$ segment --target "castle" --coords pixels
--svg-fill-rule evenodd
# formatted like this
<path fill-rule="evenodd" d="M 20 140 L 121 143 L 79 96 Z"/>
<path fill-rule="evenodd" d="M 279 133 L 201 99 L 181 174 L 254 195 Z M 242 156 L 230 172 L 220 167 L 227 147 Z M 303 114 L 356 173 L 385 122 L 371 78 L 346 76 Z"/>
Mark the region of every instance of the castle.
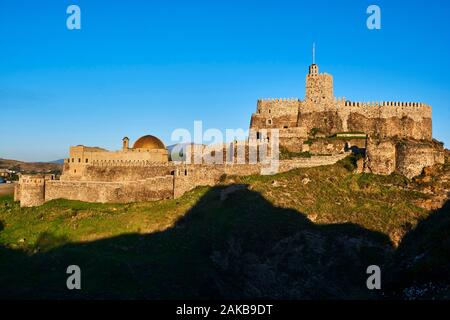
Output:
<path fill-rule="evenodd" d="M 61 198 L 82 201 L 123 203 L 177 198 L 197 186 L 217 184 L 223 175 L 271 174 L 271 164 L 277 162 L 277 172 L 287 171 L 295 168 L 325 165 L 334 163 L 353 152 L 358 152 L 364 155 L 358 163 L 358 171 L 386 175 L 397 172 L 411 178 L 420 174 L 425 167 L 444 162 L 443 144 L 432 139 L 432 111 L 430 106 L 416 102 L 357 102 L 335 97 L 333 91 L 333 77 L 327 73 L 320 74 L 318 65 L 313 62 L 306 77 L 306 90 L 305 99 L 258 99 L 256 112 L 251 116 L 249 140 L 221 145 L 214 149 L 201 145 L 187 145 L 186 156 L 180 160 L 173 160 L 161 140 L 149 135 L 141 137 L 130 147 L 128 137 L 123 138 L 121 151 L 109 151 L 98 147 L 74 146 L 70 148 L 69 157 L 65 161 L 62 175 L 58 181 L 53 175 L 22 175 L 15 189 L 15 199 L 25 207 L 41 205 L 48 201 Z M 295 153 L 306 153 L 311 156 L 282 160 L 278 160 L 278 154 L 273 151 L 279 148 Z M 244 162 L 238 160 L 239 147 L 243 147 Z M 222 161 L 205 161 L 209 156 Z M 251 161 L 252 154 L 258 154 L 256 161 Z M 279 141 L 279 146 L 274 144 L 275 140 Z"/>

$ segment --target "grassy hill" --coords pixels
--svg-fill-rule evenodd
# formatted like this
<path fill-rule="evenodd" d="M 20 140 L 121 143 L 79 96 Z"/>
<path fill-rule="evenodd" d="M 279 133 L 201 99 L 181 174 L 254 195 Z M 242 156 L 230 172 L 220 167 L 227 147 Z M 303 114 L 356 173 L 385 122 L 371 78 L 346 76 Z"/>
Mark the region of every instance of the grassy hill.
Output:
<path fill-rule="evenodd" d="M 220 186 L 198 188 L 175 200 L 128 204 L 96 204 L 62 200 L 52 201 L 41 207 L 20 209 L 10 196 L 0 196 L 0 297 L 19 298 L 165 298 L 173 299 L 202 298 L 346 299 L 413 298 L 450 298 L 448 273 L 450 264 L 450 221 L 448 204 L 441 209 L 430 213 L 430 207 L 441 207 L 450 188 L 448 180 L 449 164 L 436 169 L 414 181 L 395 175 L 385 177 L 368 174 L 354 174 L 355 158 L 348 158 L 332 166 L 301 169 L 272 176 L 226 177 Z M 366 288 L 366 268 L 374 263 L 382 268 L 382 291 L 373 292 Z M 82 272 L 82 291 L 66 290 L 66 267 L 73 264 L 80 265 Z"/>
<path fill-rule="evenodd" d="M 25 162 L 14 160 L 4 159 L 0 158 L 0 169 L 8 169 L 17 171 L 22 172 L 36 173 L 45 172 L 56 172 L 60 173 L 62 170 L 63 164 L 59 162 Z"/>

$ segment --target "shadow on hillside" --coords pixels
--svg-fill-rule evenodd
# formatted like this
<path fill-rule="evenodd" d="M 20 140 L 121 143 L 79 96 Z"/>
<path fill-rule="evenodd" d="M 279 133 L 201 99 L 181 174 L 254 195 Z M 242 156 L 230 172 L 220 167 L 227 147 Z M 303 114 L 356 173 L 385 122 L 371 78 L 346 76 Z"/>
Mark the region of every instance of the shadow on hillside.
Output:
<path fill-rule="evenodd" d="M 450 299 L 450 201 L 447 201 L 442 208 L 433 212 L 425 219 L 419 222 L 417 226 L 407 234 L 404 237 L 387 268 L 388 270 L 387 285 L 386 290 L 390 296 L 394 298 L 417 299 Z"/>
<path fill-rule="evenodd" d="M 394 250 L 388 237 L 381 233 L 370 231 L 352 224 L 318 225 L 313 223 L 302 213 L 292 210 L 275 207 L 257 192 L 239 188 L 221 201 L 224 187 L 214 187 L 184 216 L 176 222 L 174 226 L 164 231 L 147 234 L 129 234 L 87 243 L 74 243 L 61 245 L 29 256 L 22 251 L 0 247 L 0 298 L 53 298 L 70 299 L 74 298 L 175 299 L 259 298 L 280 299 L 338 299 L 379 298 L 377 294 L 366 287 L 367 267 L 374 264 L 382 267 L 392 256 Z M 82 272 L 82 290 L 66 290 L 66 270 L 69 265 L 79 265 Z M 48 234 L 44 236 L 49 249 L 53 240 L 62 244 L 64 239 L 53 238 Z"/>

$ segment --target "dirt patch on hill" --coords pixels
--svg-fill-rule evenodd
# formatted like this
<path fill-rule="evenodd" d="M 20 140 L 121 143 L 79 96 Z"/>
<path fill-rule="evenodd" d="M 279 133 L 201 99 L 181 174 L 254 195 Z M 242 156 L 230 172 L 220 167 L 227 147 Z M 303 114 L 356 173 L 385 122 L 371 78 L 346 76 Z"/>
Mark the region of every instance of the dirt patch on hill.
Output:
<path fill-rule="evenodd" d="M 14 188 L 15 184 L 13 183 L 9 184 L 0 184 L 0 196 L 5 195 L 9 195 L 14 193 Z"/>

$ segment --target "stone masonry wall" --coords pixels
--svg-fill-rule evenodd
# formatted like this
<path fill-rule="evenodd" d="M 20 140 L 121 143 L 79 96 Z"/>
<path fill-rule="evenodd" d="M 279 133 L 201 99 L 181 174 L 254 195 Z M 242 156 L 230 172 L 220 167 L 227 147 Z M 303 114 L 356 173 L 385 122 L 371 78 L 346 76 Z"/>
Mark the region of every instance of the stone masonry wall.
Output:
<path fill-rule="evenodd" d="M 45 191 L 45 201 L 63 198 L 63 199 L 76 200 L 88 202 L 113 203 L 125 203 L 141 201 L 148 201 L 165 199 L 169 199 L 173 197 L 173 176 L 165 176 L 148 179 L 143 181 L 120 182 L 66 181 L 47 181 Z"/>
<path fill-rule="evenodd" d="M 68 172 L 65 168 L 64 173 L 61 177 L 61 181 L 99 181 L 110 182 L 133 181 L 145 179 L 153 177 L 170 175 L 174 167 L 173 165 L 158 165 L 137 166 L 109 165 L 85 165 L 83 168 L 83 174 L 79 175 L 65 174 Z"/>
<path fill-rule="evenodd" d="M 378 174 L 388 175 L 394 172 L 399 173 L 409 178 L 412 178 L 421 174 L 424 168 L 438 164 L 444 163 L 444 149 L 442 144 L 435 142 L 411 140 L 389 139 L 370 139 L 368 145 L 366 163 L 366 172 Z"/>
<path fill-rule="evenodd" d="M 384 175 L 388 175 L 394 172 L 396 168 L 396 148 L 395 143 L 390 140 L 381 141 L 379 140 L 369 139 L 367 146 L 366 155 L 366 172 Z"/>
<path fill-rule="evenodd" d="M 401 174 L 409 178 L 412 178 L 421 174 L 424 168 L 432 166 L 436 164 L 443 164 L 445 160 L 444 157 L 444 148 L 438 145 L 426 142 L 402 141 L 396 144 L 396 171 Z"/>
<path fill-rule="evenodd" d="M 307 127 L 308 131 L 314 128 L 318 129 L 327 135 L 330 135 L 341 132 L 363 132 L 373 136 L 384 137 L 393 137 L 432 140 L 432 132 L 431 107 L 426 105 L 413 103 L 389 102 L 370 103 L 348 102 L 338 99 L 332 104 L 315 104 L 308 102 L 303 102 L 298 119 L 298 126 Z"/>
<path fill-rule="evenodd" d="M 21 207 L 28 207 L 39 206 L 45 203 L 45 197 L 44 199 L 45 192 L 45 180 L 40 177 L 36 177 L 29 176 L 25 177 L 21 177 L 19 183 L 20 192 L 19 190 Z"/>
<path fill-rule="evenodd" d="M 258 100 L 257 105 L 257 111 L 252 115 L 250 128 L 258 130 L 264 128 L 287 128 L 296 127 L 297 125 L 298 112 L 300 104 L 300 100 L 293 98 L 287 99 L 276 99 Z"/>

